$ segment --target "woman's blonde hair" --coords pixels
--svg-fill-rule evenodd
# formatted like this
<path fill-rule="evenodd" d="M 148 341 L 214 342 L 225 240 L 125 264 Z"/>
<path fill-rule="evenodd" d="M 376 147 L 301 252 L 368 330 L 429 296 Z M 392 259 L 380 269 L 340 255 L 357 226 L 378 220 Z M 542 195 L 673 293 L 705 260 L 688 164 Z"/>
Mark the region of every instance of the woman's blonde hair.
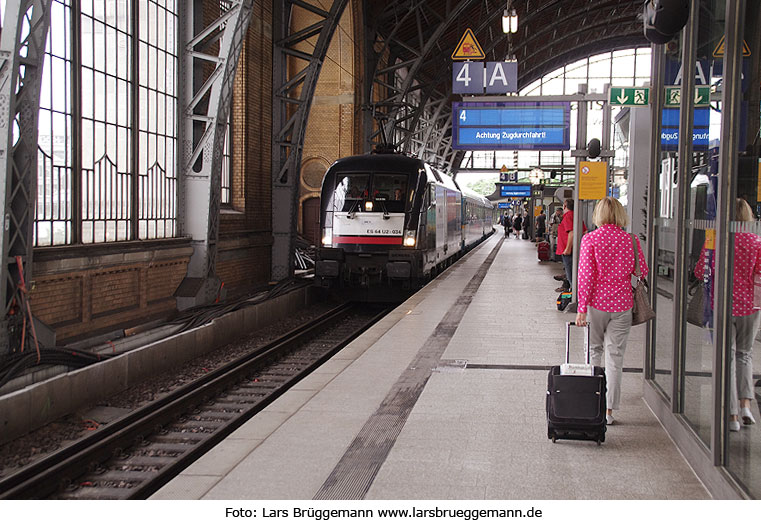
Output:
<path fill-rule="evenodd" d="M 750 222 L 755 221 L 754 215 L 752 209 L 749 204 L 745 200 L 741 198 L 736 198 L 735 216 L 735 220 L 739 221 Z"/>
<path fill-rule="evenodd" d="M 592 220 L 597 226 L 601 226 L 605 224 L 614 224 L 624 229 L 628 224 L 628 217 L 625 210 L 618 200 L 612 197 L 608 196 L 598 202 L 594 210 Z"/>

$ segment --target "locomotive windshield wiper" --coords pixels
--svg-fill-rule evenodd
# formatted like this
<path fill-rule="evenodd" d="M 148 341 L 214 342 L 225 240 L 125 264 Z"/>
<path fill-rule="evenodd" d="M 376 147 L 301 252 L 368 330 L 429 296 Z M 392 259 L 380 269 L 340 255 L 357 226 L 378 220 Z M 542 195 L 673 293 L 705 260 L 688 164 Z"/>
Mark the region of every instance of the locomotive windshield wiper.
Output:
<path fill-rule="evenodd" d="M 385 200 L 381 200 L 378 202 L 380 202 L 383 209 L 383 218 L 384 220 L 388 220 L 390 217 L 390 215 L 385 205 Z"/>
<path fill-rule="evenodd" d="M 356 209 L 358 206 L 360 201 L 356 199 L 354 203 L 348 212 L 347 214 L 347 218 L 352 219 L 354 219 L 356 214 Z"/>

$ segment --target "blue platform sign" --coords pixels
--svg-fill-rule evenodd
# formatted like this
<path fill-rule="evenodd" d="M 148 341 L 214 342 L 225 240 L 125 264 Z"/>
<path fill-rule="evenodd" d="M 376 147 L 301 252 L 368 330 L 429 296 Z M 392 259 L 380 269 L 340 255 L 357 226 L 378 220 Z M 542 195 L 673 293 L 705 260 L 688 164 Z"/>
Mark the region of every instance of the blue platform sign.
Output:
<path fill-rule="evenodd" d="M 661 146 L 664 151 L 678 151 L 679 131 L 680 110 L 677 108 L 664 108 L 662 114 Z M 704 151 L 708 149 L 709 143 L 710 108 L 695 108 L 694 113 L 693 136 L 693 149 L 697 151 Z"/>
<path fill-rule="evenodd" d="M 568 150 L 570 146 L 570 102 L 453 102 L 453 149 L 481 150 Z"/>
<path fill-rule="evenodd" d="M 452 83 L 453 87 L 453 93 L 466 94 L 484 94 L 484 74 L 485 70 L 483 62 L 469 62 L 457 62 L 453 63 Z"/>
<path fill-rule="evenodd" d="M 500 197 L 531 197 L 531 185 L 500 184 Z"/>

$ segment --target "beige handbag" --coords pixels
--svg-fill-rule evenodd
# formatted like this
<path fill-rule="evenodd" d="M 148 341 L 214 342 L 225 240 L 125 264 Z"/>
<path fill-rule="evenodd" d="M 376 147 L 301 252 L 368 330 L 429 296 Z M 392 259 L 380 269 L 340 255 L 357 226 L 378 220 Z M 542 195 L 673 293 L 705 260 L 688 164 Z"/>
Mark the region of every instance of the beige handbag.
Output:
<path fill-rule="evenodd" d="M 637 279 L 637 284 L 633 288 L 632 326 L 644 323 L 655 317 L 655 313 L 651 307 L 648 301 L 646 283 L 641 279 L 638 253 L 638 249 L 636 241 L 636 237 L 632 234 L 631 236 L 633 245 L 635 261 L 635 267 L 634 274 Z"/>

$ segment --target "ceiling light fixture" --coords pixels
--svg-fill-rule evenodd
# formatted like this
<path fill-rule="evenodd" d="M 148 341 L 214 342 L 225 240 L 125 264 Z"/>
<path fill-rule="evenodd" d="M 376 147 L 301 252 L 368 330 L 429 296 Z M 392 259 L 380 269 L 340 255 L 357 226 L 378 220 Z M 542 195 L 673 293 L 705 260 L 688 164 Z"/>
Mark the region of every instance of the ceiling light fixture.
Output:
<path fill-rule="evenodd" d="M 510 7 L 510 2 L 508 1 L 506 8 L 503 13 L 502 20 L 502 25 L 503 33 L 508 34 L 512 33 L 516 33 L 518 29 L 518 17 L 517 13 L 515 9 Z"/>

